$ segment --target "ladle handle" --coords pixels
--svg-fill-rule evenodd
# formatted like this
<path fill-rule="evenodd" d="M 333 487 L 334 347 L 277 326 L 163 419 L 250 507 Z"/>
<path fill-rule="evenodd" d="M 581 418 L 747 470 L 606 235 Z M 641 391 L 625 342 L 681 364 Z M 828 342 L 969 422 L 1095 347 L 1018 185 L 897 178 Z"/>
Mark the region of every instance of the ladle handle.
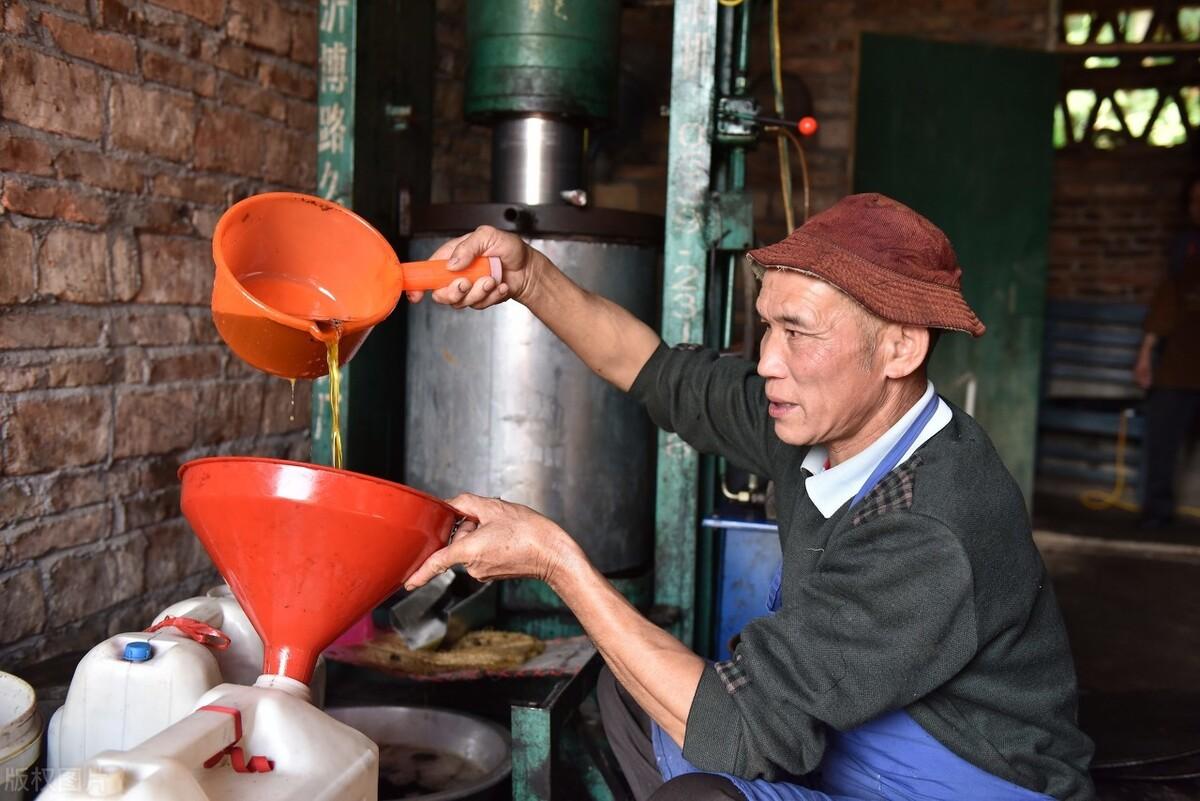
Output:
<path fill-rule="evenodd" d="M 421 291 L 441 289 L 449 285 L 457 279 L 466 278 L 473 284 L 479 279 L 490 276 L 499 284 L 501 277 L 500 260 L 495 257 L 478 257 L 463 270 L 449 271 L 446 260 L 424 261 L 401 263 L 402 291 Z"/>

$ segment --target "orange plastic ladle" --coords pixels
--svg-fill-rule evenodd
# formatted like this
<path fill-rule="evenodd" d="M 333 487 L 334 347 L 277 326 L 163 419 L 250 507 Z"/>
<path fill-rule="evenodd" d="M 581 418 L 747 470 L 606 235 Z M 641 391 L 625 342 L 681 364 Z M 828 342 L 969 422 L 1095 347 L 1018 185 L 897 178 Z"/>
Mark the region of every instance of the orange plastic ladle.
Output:
<path fill-rule="evenodd" d="M 450 272 L 444 260 L 401 263 L 385 238 L 363 218 L 332 201 L 299 193 L 275 192 L 251 196 L 230 207 L 218 221 L 213 237 L 213 257 L 216 267 L 212 299 L 213 318 L 220 336 L 240 358 L 260 370 L 286 378 L 314 378 L 327 374 L 327 341 L 339 337 L 339 363 L 344 365 L 355 353 L 371 329 L 393 311 L 403 291 L 439 289 L 462 277 L 472 282 L 489 275 L 500 281 L 499 259 L 480 257 L 463 270 Z"/>

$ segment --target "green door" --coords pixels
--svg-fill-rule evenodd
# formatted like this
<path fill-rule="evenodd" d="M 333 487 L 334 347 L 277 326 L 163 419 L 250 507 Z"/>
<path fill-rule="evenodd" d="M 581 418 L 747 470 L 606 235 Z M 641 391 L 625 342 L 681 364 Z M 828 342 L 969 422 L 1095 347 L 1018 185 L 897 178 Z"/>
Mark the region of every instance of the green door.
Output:
<path fill-rule="evenodd" d="M 855 192 L 878 191 L 913 207 L 943 229 L 953 243 L 964 270 L 964 295 L 988 328 L 979 341 L 961 333 L 944 335 L 935 350 L 931 377 L 940 392 L 961 407 L 968 408 L 987 431 L 1029 501 L 1032 497 L 1052 171 L 1052 118 L 1058 83 L 1057 61 L 1046 53 L 866 34 L 861 41 L 853 177 Z"/>

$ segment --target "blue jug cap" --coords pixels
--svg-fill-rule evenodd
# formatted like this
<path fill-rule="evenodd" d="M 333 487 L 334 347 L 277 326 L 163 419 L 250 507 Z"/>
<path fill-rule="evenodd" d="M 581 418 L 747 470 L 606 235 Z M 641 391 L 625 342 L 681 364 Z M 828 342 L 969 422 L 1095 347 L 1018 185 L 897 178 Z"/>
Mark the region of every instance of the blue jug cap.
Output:
<path fill-rule="evenodd" d="M 141 641 L 128 642 L 124 649 L 123 657 L 126 661 L 135 662 L 145 662 L 152 658 L 152 649 L 149 642 Z"/>

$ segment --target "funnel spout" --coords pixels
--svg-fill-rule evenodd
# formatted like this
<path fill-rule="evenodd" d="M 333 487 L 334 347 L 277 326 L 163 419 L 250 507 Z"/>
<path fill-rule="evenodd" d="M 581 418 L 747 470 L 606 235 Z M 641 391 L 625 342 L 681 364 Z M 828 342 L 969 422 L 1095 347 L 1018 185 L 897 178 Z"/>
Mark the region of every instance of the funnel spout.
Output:
<path fill-rule="evenodd" d="M 290 678 L 285 675 L 263 674 L 255 682 L 255 687 L 279 690 L 310 703 L 312 699 L 311 690 L 307 683 Z"/>

